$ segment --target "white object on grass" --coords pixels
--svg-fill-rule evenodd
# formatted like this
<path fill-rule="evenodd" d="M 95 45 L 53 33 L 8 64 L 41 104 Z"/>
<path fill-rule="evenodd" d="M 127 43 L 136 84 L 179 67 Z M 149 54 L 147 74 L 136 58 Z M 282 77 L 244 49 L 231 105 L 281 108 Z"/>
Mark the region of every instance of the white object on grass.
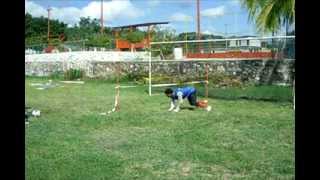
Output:
<path fill-rule="evenodd" d="M 130 88 L 139 87 L 137 86 L 116 86 L 115 89 L 118 88 Z"/>
<path fill-rule="evenodd" d="M 84 81 L 59 81 L 63 83 L 74 84 L 84 84 Z"/>
<path fill-rule="evenodd" d="M 172 100 L 170 106 L 170 107 L 168 111 L 172 111 L 174 109 L 175 105 L 175 104 Z"/>
<path fill-rule="evenodd" d="M 175 112 L 179 112 L 180 110 L 179 106 L 178 108 L 177 106 L 174 111 Z"/>
<path fill-rule="evenodd" d="M 30 83 L 31 86 L 43 86 L 43 84 L 41 83 Z"/>
<path fill-rule="evenodd" d="M 106 115 L 105 111 L 104 113 L 100 113 L 100 115 Z"/>
<path fill-rule="evenodd" d="M 32 113 L 33 116 L 40 116 L 40 110 L 33 110 Z"/>
<path fill-rule="evenodd" d="M 209 105 L 206 109 L 207 111 L 211 111 L 212 109 L 211 105 L 210 107 Z"/>
<path fill-rule="evenodd" d="M 115 112 L 116 109 L 114 107 L 112 110 L 108 111 L 108 114 L 112 114 L 110 113 Z"/>

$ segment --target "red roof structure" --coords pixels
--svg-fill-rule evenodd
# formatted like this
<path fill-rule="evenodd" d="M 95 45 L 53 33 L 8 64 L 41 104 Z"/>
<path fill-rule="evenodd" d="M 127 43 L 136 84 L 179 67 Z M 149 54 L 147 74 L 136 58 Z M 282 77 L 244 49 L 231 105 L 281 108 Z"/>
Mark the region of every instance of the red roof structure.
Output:
<path fill-rule="evenodd" d="M 145 23 L 128 25 L 115 27 L 112 28 L 115 33 L 116 39 L 116 49 L 120 50 L 124 50 L 129 49 L 133 47 L 135 49 L 141 49 L 145 48 L 150 47 L 150 43 L 151 37 L 152 26 L 162 24 L 169 24 L 169 22 L 152 22 L 148 23 Z M 132 44 L 129 42 L 128 41 L 119 39 L 119 31 L 121 31 L 124 29 L 130 29 L 130 31 L 132 31 L 136 29 L 138 27 L 148 27 L 148 36 L 141 41 L 142 42 Z"/>

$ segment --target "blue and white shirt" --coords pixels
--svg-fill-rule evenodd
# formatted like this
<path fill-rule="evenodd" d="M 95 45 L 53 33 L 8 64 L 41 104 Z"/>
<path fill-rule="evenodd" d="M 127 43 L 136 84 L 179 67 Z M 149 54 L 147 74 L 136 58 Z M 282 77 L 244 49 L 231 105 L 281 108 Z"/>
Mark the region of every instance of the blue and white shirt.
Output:
<path fill-rule="evenodd" d="M 171 97 L 173 102 L 175 100 L 182 98 L 180 99 L 188 98 L 191 94 L 195 93 L 196 89 L 194 87 L 188 86 L 187 87 L 179 88 L 173 90 L 173 93 Z"/>

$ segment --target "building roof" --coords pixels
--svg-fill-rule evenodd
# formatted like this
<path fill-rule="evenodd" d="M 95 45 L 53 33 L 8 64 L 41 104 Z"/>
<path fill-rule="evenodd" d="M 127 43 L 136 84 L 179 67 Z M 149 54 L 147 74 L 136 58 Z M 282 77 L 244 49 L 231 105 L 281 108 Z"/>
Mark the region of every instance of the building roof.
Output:
<path fill-rule="evenodd" d="M 133 27 L 137 27 L 148 26 L 162 24 L 169 24 L 169 22 L 152 22 L 148 23 L 143 23 L 139 24 L 127 25 L 124 26 L 112 27 L 112 29 L 120 29 Z"/>

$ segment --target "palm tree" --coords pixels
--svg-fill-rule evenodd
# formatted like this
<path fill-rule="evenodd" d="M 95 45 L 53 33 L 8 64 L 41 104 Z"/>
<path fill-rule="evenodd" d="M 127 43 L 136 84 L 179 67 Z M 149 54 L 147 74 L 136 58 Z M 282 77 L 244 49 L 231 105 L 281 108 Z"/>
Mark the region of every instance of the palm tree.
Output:
<path fill-rule="evenodd" d="M 278 30 L 283 25 L 287 26 L 294 24 L 295 18 L 295 0 L 240 0 L 242 5 L 249 10 L 249 19 L 253 21 L 254 21 L 257 26 L 257 30 L 260 32 L 274 32 Z"/>

